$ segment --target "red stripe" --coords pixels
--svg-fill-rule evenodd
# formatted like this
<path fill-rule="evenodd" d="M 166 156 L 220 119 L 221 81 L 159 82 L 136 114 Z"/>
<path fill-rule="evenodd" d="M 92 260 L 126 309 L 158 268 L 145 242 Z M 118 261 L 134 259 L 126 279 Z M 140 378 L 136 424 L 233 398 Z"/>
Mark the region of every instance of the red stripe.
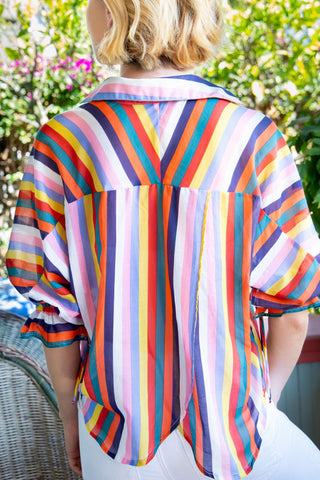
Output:
<path fill-rule="evenodd" d="M 149 217 L 148 240 L 148 393 L 148 404 L 149 436 L 149 451 L 155 449 L 155 370 L 156 366 L 155 362 L 156 354 L 156 333 L 157 311 L 157 219 L 157 186 L 151 186 L 149 192 Z"/>
<path fill-rule="evenodd" d="M 90 171 L 83 162 L 78 155 L 76 151 L 68 141 L 68 140 L 59 133 L 52 128 L 47 125 L 44 131 L 47 135 L 49 135 L 52 140 L 64 150 L 65 154 L 69 157 L 73 164 L 75 169 L 73 173 L 76 172 L 80 174 L 93 192 L 95 189 L 94 182 Z M 45 131 L 48 128 L 49 132 Z"/>
<path fill-rule="evenodd" d="M 99 293 L 96 319 L 103 319 L 105 314 L 106 283 L 107 281 L 107 246 L 108 248 L 107 239 L 107 192 L 103 192 L 100 197 L 99 212 L 100 241 L 102 246 L 100 262 L 101 274 L 101 281 L 99 287 Z M 104 348 L 105 348 L 104 341 L 104 321 L 97 321 L 95 324 L 95 348 L 96 358 L 93 360 L 94 366 L 97 370 L 97 381 L 104 405 L 108 408 L 111 409 L 110 405 L 106 380 L 106 370 Z"/>
<path fill-rule="evenodd" d="M 164 402 L 163 409 L 162 432 L 161 436 L 165 437 L 170 429 L 171 425 L 172 415 L 173 378 L 173 347 L 172 302 L 172 298 L 169 278 L 167 253 L 168 243 L 167 245 L 168 234 L 167 236 L 171 201 L 172 191 L 171 189 L 165 189 L 163 196 L 163 214 L 164 236 L 165 261 L 166 269 L 165 275 L 166 275 L 165 281 L 166 285 L 165 330 L 165 335 L 164 370 Z"/>
<path fill-rule="evenodd" d="M 160 178 L 160 161 L 159 152 L 156 152 L 152 143 L 149 137 L 146 132 L 146 128 L 141 120 L 139 116 L 133 107 L 134 106 L 126 106 L 126 104 L 122 104 L 135 130 L 135 131 L 141 142 L 149 159 L 153 166 L 159 178 Z M 159 145 L 158 132 L 155 132 L 156 141 Z M 147 115 L 147 113 L 144 114 Z"/>
<path fill-rule="evenodd" d="M 224 109 L 229 105 L 229 102 L 223 101 L 219 101 L 214 109 L 214 114 L 211 115 L 208 123 L 198 144 L 197 148 L 181 182 L 180 187 L 189 187 L 199 166 L 201 163 L 204 154 L 208 146 L 209 141 L 214 133 L 216 126 Z M 203 103 L 203 108 L 205 105 Z"/>

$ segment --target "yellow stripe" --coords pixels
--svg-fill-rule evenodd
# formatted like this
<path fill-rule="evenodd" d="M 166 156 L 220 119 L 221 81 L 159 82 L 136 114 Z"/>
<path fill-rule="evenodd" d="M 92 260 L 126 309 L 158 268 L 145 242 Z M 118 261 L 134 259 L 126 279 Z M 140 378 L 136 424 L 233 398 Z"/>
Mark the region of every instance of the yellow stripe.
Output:
<path fill-rule="evenodd" d="M 291 266 L 287 271 L 285 275 L 284 275 L 266 291 L 266 293 L 275 296 L 278 292 L 284 288 L 294 279 L 298 272 L 302 263 L 306 256 L 306 252 L 301 248 L 297 251 L 297 255 L 294 261 Z"/>
<path fill-rule="evenodd" d="M 139 353 L 140 375 L 140 416 L 141 420 L 140 431 L 140 438 L 139 457 L 145 460 L 148 456 L 149 431 L 148 412 L 148 187 L 141 186 L 139 196 Z"/>
<path fill-rule="evenodd" d="M 289 237 L 293 239 L 295 239 L 299 233 L 300 233 L 309 229 L 308 228 L 313 225 L 311 219 L 310 215 L 307 216 L 307 217 L 302 220 L 297 224 L 290 230 L 287 232 L 286 232 Z"/>
<path fill-rule="evenodd" d="M 261 183 L 267 179 L 272 174 L 276 172 L 278 163 L 285 157 L 290 153 L 290 152 L 287 146 L 285 146 L 278 150 L 277 155 L 274 160 L 268 163 L 266 167 L 262 170 L 258 176 L 258 180 L 260 184 Z"/>
<path fill-rule="evenodd" d="M 67 300 L 71 303 L 75 304 L 76 302 L 75 298 L 71 293 L 64 295 L 57 292 L 57 293 L 59 296 L 60 297 Z M 43 283 L 50 287 L 51 288 L 56 291 L 58 290 L 58 288 L 56 289 L 46 277 L 45 275 L 42 275 L 41 279 Z M 62 288 L 65 286 L 61 285 L 61 289 Z"/>
<path fill-rule="evenodd" d="M 33 192 L 35 196 L 35 198 L 49 205 L 51 209 L 61 214 L 65 213 L 64 212 L 64 205 L 51 199 L 46 193 L 40 190 L 36 189 L 33 183 L 31 182 L 26 181 L 22 181 L 21 183 L 20 190 L 23 191 Z"/>
<path fill-rule="evenodd" d="M 226 252 L 227 246 L 227 224 L 229 201 L 229 193 L 221 193 L 220 216 L 220 221 L 221 235 L 220 239 L 222 263 L 222 280 L 221 284 L 222 290 L 222 299 L 225 322 L 225 331 L 229 332 L 227 296 L 226 294 L 227 290 Z M 222 403 L 224 424 L 227 443 L 237 466 L 241 477 L 245 475 L 245 472 L 238 458 L 237 449 L 230 434 L 229 413 L 229 404 L 231 395 L 232 383 L 232 375 L 224 375 L 223 382 L 223 388 L 222 393 L 223 399 Z M 234 363 L 233 354 L 232 342 L 228 334 L 226 332 L 225 341 L 225 367 L 224 371 L 227 372 Z"/>
<path fill-rule="evenodd" d="M 41 191 L 36 189 L 35 192 L 35 198 L 49 205 L 51 209 L 57 212 L 57 213 L 64 214 L 64 205 L 51 199 L 47 194 Z"/>
<path fill-rule="evenodd" d="M 9 259 L 16 259 L 31 263 L 37 265 L 41 265 L 43 264 L 43 260 L 42 256 L 20 251 L 21 250 L 9 250 L 7 253 L 6 258 Z"/>
<path fill-rule="evenodd" d="M 215 129 L 215 134 L 211 138 L 198 168 L 190 184 L 190 188 L 200 188 L 208 169 L 212 163 L 212 160 L 220 143 L 221 138 L 225 131 L 226 126 L 234 110 L 238 108 L 238 106 L 230 103 L 224 110 L 220 117 Z"/>
<path fill-rule="evenodd" d="M 64 137 L 67 141 L 73 148 L 76 152 L 78 156 L 83 163 L 88 169 L 92 177 L 95 187 L 97 191 L 101 191 L 103 188 L 98 176 L 96 170 L 90 157 L 87 152 L 83 147 L 76 137 L 70 132 L 70 130 L 55 120 L 53 118 L 50 122 L 50 126 L 57 132 Z"/>
<path fill-rule="evenodd" d="M 158 155 L 160 155 L 160 145 L 159 136 L 154 126 L 146 109 L 144 105 L 135 105 L 134 108 L 145 129 L 145 131 L 149 139 Z"/>
<path fill-rule="evenodd" d="M 35 188 L 33 183 L 28 181 L 22 180 L 20 186 L 20 191 L 25 191 L 34 192 Z"/>
<path fill-rule="evenodd" d="M 92 431 L 94 428 L 97 422 L 102 410 L 104 407 L 98 404 L 95 406 L 93 413 L 89 420 L 86 424 L 86 427 L 88 431 Z"/>
<path fill-rule="evenodd" d="M 56 230 L 58 234 L 62 241 L 66 243 L 66 233 L 65 229 L 62 225 L 62 224 L 58 222 L 56 226 Z"/>
<path fill-rule="evenodd" d="M 98 261 L 95 248 L 96 243 L 95 228 L 93 221 L 93 195 L 86 195 L 83 200 L 85 212 L 86 222 L 88 234 L 90 241 L 90 246 L 93 260 L 95 269 L 96 276 L 98 284 L 100 283 L 101 272 Z"/>

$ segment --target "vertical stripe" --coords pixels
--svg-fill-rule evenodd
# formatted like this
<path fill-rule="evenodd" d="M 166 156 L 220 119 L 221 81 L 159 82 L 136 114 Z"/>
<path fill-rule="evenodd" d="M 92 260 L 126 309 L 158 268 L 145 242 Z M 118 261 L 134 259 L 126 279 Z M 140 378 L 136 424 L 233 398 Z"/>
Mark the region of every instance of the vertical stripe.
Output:
<path fill-rule="evenodd" d="M 148 283 L 148 243 L 149 239 L 148 230 L 149 216 L 148 207 L 148 187 L 141 187 L 139 193 L 139 211 L 145 213 L 139 216 L 139 307 L 139 338 L 140 390 L 140 420 L 141 424 L 140 429 L 140 436 L 139 457 L 143 462 L 148 456 L 149 425 L 148 410 L 148 328 L 148 292 L 149 288 Z"/>

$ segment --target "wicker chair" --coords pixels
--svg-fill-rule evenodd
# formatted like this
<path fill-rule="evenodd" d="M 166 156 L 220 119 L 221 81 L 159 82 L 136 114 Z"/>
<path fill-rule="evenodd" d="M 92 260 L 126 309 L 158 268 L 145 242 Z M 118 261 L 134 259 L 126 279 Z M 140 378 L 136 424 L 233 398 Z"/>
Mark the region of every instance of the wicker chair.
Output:
<path fill-rule="evenodd" d="M 64 447 L 63 431 L 62 424 L 58 416 L 57 402 L 47 373 L 45 359 L 41 344 L 38 340 L 31 338 L 27 340 L 20 339 L 19 332 L 24 320 L 22 317 L 6 312 L 0 312 L 0 459 L 0 480 L 80 480 L 79 476 L 72 472 L 69 467 Z"/>

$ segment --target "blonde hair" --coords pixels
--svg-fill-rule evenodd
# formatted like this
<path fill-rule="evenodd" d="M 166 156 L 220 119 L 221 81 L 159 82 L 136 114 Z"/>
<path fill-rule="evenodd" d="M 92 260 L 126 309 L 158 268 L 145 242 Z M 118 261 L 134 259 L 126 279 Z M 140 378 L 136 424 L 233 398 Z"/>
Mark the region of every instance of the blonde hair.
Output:
<path fill-rule="evenodd" d="M 165 63 L 169 63 L 181 70 L 187 69 L 201 64 L 213 57 L 216 52 L 221 40 L 223 29 L 223 20 L 221 6 L 219 0 L 104 0 L 112 20 L 111 25 L 99 46 L 97 53 L 98 60 L 109 65 L 137 63 L 145 70 L 151 70 Z"/>

